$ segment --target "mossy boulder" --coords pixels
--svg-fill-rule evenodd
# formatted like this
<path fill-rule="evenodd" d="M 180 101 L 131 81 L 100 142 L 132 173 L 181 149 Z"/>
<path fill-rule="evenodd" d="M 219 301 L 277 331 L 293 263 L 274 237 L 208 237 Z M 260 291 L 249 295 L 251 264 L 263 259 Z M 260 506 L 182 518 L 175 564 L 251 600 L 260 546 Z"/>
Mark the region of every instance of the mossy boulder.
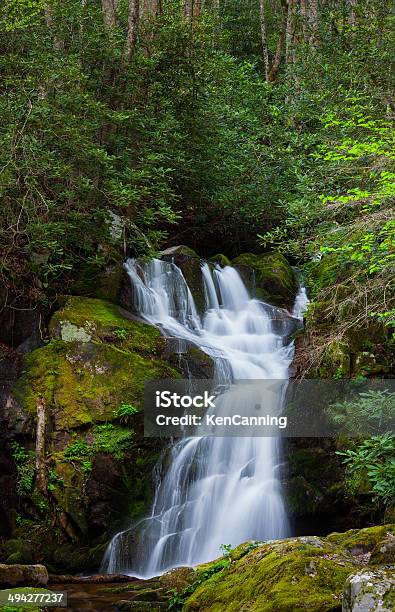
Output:
<path fill-rule="evenodd" d="M 232 260 L 232 263 L 239 271 L 247 285 L 256 297 L 274 305 L 291 309 L 297 292 L 298 282 L 294 271 L 285 257 L 280 253 L 274 253 L 257 255 L 249 253 L 245 253 Z"/>
<path fill-rule="evenodd" d="M 193 585 L 185 590 L 185 595 L 183 611 L 218 612 L 223 610 L 238 612 L 242 610 L 265 612 L 300 612 L 308 610 L 312 612 L 320 612 L 340 610 L 344 585 L 349 575 L 361 565 L 360 548 L 355 548 L 355 543 L 365 543 L 366 549 L 373 546 L 389 531 L 394 532 L 395 526 L 390 525 L 339 534 L 323 538 L 309 536 L 262 543 L 246 543 L 236 548 L 229 556 L 197 568 L 197 575 Z"/>
<path fill-rule="evenodd" d="M 375 547 L 372 552 L 370 562 L 380 565 L 381 564 L 391 564 L 395 565 L 395 535 L 388 531 L 383 538 L 383 539 L 376 543 Z"/>
<path fill-rule="evenodd" d="M 28 565 L 33 563 L 34 555 L 31 544 L 27 541 L 23 539 L 11 539 L 6 541 L 3 547 L 3 555 L 5 558 L 7 564 L 28 564 Z"/>
<path fill-rule="evenodd" d="M 115 305 L 105 301 L 91 298 L 71 297 L 60 311 L 55 313 L 49 325 L 51 342 L 27 355 L 24 360 L 22 375 L 15 385 L 14 395 L 28 413 L 35 414 L 38 396 L 44 396 L 55 429 L 66 431 L 100 421 L 111 420 L 122 402 L 142 407 L 145 380 L 178 377 L 179 373 L 162 359 L 165 349 L 165 342 L 158 329 L 146 324 L 127 318 Z"/>
<path fill-rule="evenodd" d="M 355 517 L 355 504 L 347 493 L 344 478 L 344 468 L 340 458 L 336 453 L 338 447 L 336 441 L 332 438 L 293 438 L 284 441 L 284 459 L 286 463 L 283 473 L 283 488 L 287 510 L 294 534 L 323 533 L 333 530 L 344 530 L 352 526 L 362 526 L 373 519 L 380 520 L 374 514 L 362 515 L 362 508 L 358 508 L 362 516 Z"/>
<path fill-rule="evenodd" d="M 14 400 L 29 418 L 31 429 L 24 435 L 24 446 L 34 474 L 34 463 L 32 459 L 37 402 L 40 397 L 44 397 L 47 414 L 46 440 L 47 492 L 38 494 L 33 480 L 29 491 L 25 490 L 20 511 L 24 519 L 18 527 L 14 524 L 12 538 L 29 542 L 34 562 L 44 559 L 56 571 L 76 572 L 88 569 L 97 569 L 106 545 L 114 530 L 122 529 L 130 519 L 137 519 L 148 511 L 153 495 L 151 473 L 161 450 L 160 442 L 143 438 L 142 412 L 145 380 L 180 377 L 179 371 L 167 362 L 168 347 L 159 330 L 136 319 L 110 302 L 92 298 L 68 297 L 50 320 L 48 343 L 24 357 L 21 375 L 13 389 Z M 10 556 L 13 563 L 26 558 L 26 547 L 8 545 L 0 558 L 5 560 Z"/>
<path fill-rule="evenodd" d="M 366 277 L 359 275 L 354 262 L 345 263 L 338 253 L 329 253 L 306 264 L 304 268 L 311 300 L 305 319 L 306 336 L 296 343 L 296 361 L 300 374 L 308 377 L 333 378 L 353 378 L 357 376 L 390 378 L 393 374 L 394 364 L 394 343 L 390 327 L 385 325 L 378 317 L 372 316 L 373 305 L 370 301 L 380 300 L 380 286 L 373 285 L 369 294 L 365 294 Z M 388 296 L 387 310 L 391 310 L 391 296 Z"/>
<path fill-rule="evenodd" d="M 0 564 L 0 587 L 31 586 L 37 586 L 41 585 L 45 586 L 48 582 L 48 573 L 46 567 L 42 565 L 19 565 L 21 564 L 10 565 Z"/>

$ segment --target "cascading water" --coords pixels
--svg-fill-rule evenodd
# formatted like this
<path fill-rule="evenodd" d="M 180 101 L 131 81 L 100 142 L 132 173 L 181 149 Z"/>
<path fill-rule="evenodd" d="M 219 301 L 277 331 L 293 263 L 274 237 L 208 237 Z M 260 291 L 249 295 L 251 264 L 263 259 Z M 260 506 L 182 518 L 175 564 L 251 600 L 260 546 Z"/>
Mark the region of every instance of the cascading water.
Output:
<path fill-rule="evenodd" d="M 151 515 L 114 537 L 107 550 L 102 568 L 109 573 L 124 573 L 147 578 L 181 565 L 192 566 L 218 557 L 221 545 L 237 545 L 249 539 L 265 540 L 285 537 L 288 532 L 288 522 L 282 499 L 279 477 L 280 461 L 278 439 L 268 437 L 194 437 L 179 440 L 170 450 L 169 466 L 163 478 L 158 480 Z M 293 344 L 286 341 L 295 319 L 301 317 L 307 301 L 305 292 L 300 291 L 296 300 L 292 319 L 278 309 L 251 298 L 238 272 L 232 267 L 210 269 L 206 263 L 201 267 L 207 308 L 201 319 L 198 314 L 192 294 L 181 271 L 175 264 L 156 259 L 143 266 L 134 260 L 128 260 L 125 265 L 133 286 L 135 306 L 145 320 L 160 327 L 167 335 L 195 344 L 212 357 L 216 367 L 216 377 L 221 381 L 261 379 L 287 379 L 289 366 L 293 356 Z"/>

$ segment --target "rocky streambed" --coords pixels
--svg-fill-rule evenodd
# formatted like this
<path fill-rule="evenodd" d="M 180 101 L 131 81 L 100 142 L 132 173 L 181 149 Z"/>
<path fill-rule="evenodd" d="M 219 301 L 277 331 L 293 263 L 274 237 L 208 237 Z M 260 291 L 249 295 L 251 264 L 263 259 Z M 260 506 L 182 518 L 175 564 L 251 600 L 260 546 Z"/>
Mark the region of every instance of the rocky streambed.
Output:
<path fill-rule="evenodd" d="M 326 537 L 308 536 L 265 542 L 246 542 L 213 561 L 195 568 L 178 568 L 161 576 L 146 581 L 126 576 L 93 576 L 89 577 L 49 576 L 44 567 L 38 570 L 36 566 L 26 566 L 23 575 L 17 566 L 0 566 L 0 584 L 4 587 L 16 587 L 18 579 L 36 586 L 40 585 L 52 591 L 64 591 L 68 592 L 69 610 L 76 612 L 126 611 L 131 610 L 138 612 L 160 610 L 216 612 L 248 610 L 260 612 L 336 612 L 393 612 L 395 604 L 395 525 L 386 525 L 331 534 Z"/>

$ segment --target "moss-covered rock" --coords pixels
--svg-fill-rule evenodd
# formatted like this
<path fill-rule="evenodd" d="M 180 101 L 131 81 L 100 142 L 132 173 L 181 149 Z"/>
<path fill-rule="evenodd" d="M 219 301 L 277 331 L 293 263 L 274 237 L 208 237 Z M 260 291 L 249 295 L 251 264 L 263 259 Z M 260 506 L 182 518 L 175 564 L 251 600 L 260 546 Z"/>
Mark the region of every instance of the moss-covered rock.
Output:
<path fill-rule="evenodd" d="M 35 562 L 45 559 L 53 571 L 72 572 L 98 568 L 108 538 L 132 519 L 136 519 L 148 511 L 152 496 L 151 474 L 161 449 L 157 441 L 143 439 L 142 411 L 145 380 L 180 377 L 179 371 L 167 363 L 168 347 L 158 329 L 137 320 L 110 302 L 92 298 L 70 297 L 65 300 L 62 308 L 54 314 L 49 325 L 50 342 L 24 357 L 22 374 L 13 388 L 14 399 L 30 420 L 32 443 L 25 436 L 25 448 L 32 448 L 38 397 L 44 397 L 47 412 L 46 455 L 48 490 L 44 495 L 35 490 L 34 483 L 24 493 L 20 511 L 23 517 L 19 526 L 14 525 L 13 538 L 28 541 Z M 7 544 L 0 557 L 4 560 L 11 556 L 11 563 L 26 558 L 26 547 Z M 31 461 L 28 451 L 25 461 Z"/>
<path fill-rule="evenodd" d="M 292 268 L 285 257 L 280 253 L 275 253 L 258 255 L 246 253 L 239 256 L 232 261 L 232 265 L 236 266 L 250 290 L 253 291 L 256 297 L 277 306 L 291 308 L 293 304 L 297 290 L 298 285 L 296 276 Z"/>
<path fill-rule="evenodd" d="M 335 439 L 329 438 L 294 438 L 284 441 L 284 458 L 286 465 L 283 474 L 283 490 L 289 517 L 295 534 L 308 533 L 326 533 L 332 530 L 344 530 L 354 526 L 359 527 L 381 518 L 376 516 L 376 512 L 369 512 L 365 515 L 362 508 L 357 509 L 361 513 L 356 517 L 354 502 L 347 493 L 344 478 L 344 469 L 341 459 L 336 453 L 338 446 Z"/>
<path fill-rule="evenodd" d="M 382 564 L 395 564 L 395 535 L 390 532 L 386 532 L 384 537 L 378 542 L 376 544 L 372 552 L 370 562 L 373 564 L 381 565 Z"/>
<path fill-rule="evenodd" d="M 18 565 L 20 564 L 10 565 L 0 564 L 0 586 L 2 587 L 29 586 L 38 586 L 42 585 L 45 586 L 48 582 L 48 573 L 46 567 L 42 565 Z"/>
<path fill-rule="evenodd" d="M 197 568 L 197 576 L 192 586 L 185 591 L 186 596 L 183 611 L 211 612 L 248 610 L 263 612 L 301 612 L 307 610 L 314 612 L 320 612 L 340 610 L 343 590 L 347 577 L 361 564 L 360 549 L 354 544 L 364 542 L 367 548 L 375 545 L 386 531 L 394 531 L 394 526 L 386 526 L 332 535 L 326 538 L 310 537 L 291 538 L 286 540 L 261 543 L 247 543 L 234 550 L 221 570 L 218 560 Z"/>
<path fill-rule="evenodd" d="M 376 308 L 373 287 L 367 295 L 365 291 L 366 278 L 358 274 L 352 261 L 345 266 L 338 253 L 329 253 L 305 265 L 305 274 L 310 290 L 311 301 L 305 317 L 305 326 L 306 336 L 296 343 L 296 360 L 299 370 L 304 376 L 326 378 L 352 378 L 357 376 L 372 377 L 392 377 L 393 371 L 395 346 L 390 328 L 373 315 L 372 304 Z M 374 291 L 378 292 L 377 303 L 380 303 L 382 287 L 377 285 Z M 391 309 L 391 293 L 388 297 L 387 310 Z"/>
<path fill-rule="evenodd" d="M 33 563 L 34 556 L 31 544 L 27 541 L 23 539 L 10 539 L 4 544 L 3 549 L 4 556 L 7 564 L 25 564 L 29 565 Z"/>
<path fill-rule="evenodd" d="M 215 264 L 219 264 L 222 267 L 224 267 L 232 265 L 231 261 L 230 260 L 226 255 L 222 254 L 217 254 L 211 257 L 210 257 L 209 261 Z"/>
<path fill-rule="evenodd" d="M 49 328 L 52 339 L 48 344 L 27 355 L 24 361 L 23 372 L 14 389 L 15 396 L 28 413 L 35 414 L 38 396 L 44 397 L 56 430 L 68 431 L 100 421 L 111 420 L 122 402 L 141 407 L 145 381 L 166 377 L 173 378 L 180 375 L 162 359 L 165 348 L 164 340 L 156 328 L 123 316 L 115 305 L 98 299 L 70 297 L 64 307 L 53 316 Z"/>

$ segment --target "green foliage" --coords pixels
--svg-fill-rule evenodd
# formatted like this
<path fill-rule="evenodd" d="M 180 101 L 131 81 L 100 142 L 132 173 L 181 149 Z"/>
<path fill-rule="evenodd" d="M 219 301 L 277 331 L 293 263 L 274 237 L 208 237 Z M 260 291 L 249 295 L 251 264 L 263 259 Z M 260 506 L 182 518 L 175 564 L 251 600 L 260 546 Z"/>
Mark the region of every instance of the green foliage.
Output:
<path fill-rule="evenodd" d="M 222 544 L 220 547 L 221 552 L 224 557 L 229 557 L 232 551 L 232 545 L 228 544 L 229 545 Z"/>
<path fill-rule="evenodd" d="M 36 23 L 40 20 L 44 8 L 47 3 L 45 0 L 5 0 L 0 9 L 0 30 L 7 32 L 12 32 L 20 29 L 24 29 Z"/>
<path fill-rule="evenodd" d="M 122 422 L 127 423 L 131 417 L 138 413 L 140 411 L 133 404 L 122 402 L 116 411 L 114 411 L 114 419 L 118 419 Z"/>
<path fill-rule="evenodd" d="M 35 473 L 34 454 L 26 451 L 22 445 L 15 441 L 11 442 L 12 456 L 16 465 L 18 474 L 17 491 L 20 496 L 27 496 L 33 491 Z"/>
<path fill-rule="evenodd" d="M 112 455 L 115 459 L 120 460 L 124 457 L 126 451 L 129 450 L 133 442 L 134 436 L 133 430 L 115 425 L 111 423 L 104 423 L 106 424 L 94 425 L 92 432 L 92 438 L 88 441 L 81 439 L 77 439 L 68 445 L 63 453 L 63 457 L 65 461 L 81 466 L 82 471 L 89 475 L 92 469 L 92 462 L 96 453 L 107 453 Z"/>
<path fill-rule="evenodd" d="M 127 330 L 124 328 L 119 328 L 114 331 L 116 338 L 121 341 L 126 339 L 128 335 L 128 330 Z"/>
<path fill-rule="evenodd" d="M 79 464 L 83 472 L 87 474 L 91 473 L 92 467 L 92 463 L 90 459 L 93 452 L 92 447 L 83 440 L 76 440 L 67 447 L 64 452 L 64 459 L 68 462 L 75 464 Z"/>
<path fill-rule="evenodd" d="M 351 493 L 367 493 L 371 494 L 376 502 L 381 505 L 388 506 L 395 503 L 394 493 L 395 489 L 395 435 L 388 433 L 380 436 L 374 436 L 364 440 L 355 447 L 357 448 L 338 452 L 338 454 L 344 457 L 343 463 L 347 466 L 346 477 L 346 481 Z"/>
<path fill-rule="evenodd" d="M 355 397 L 347 401 L 336 403 L 329 407 L 328 412 L 332 420 L 341 427 L 341 431 L 347 435 L 375 434 L 380 433 L 389 432 L 393 430 L 395 418 L 395 393 L 391 393 L 388 389 L 384 390 L 376 390 L 370 389 L 369 391 L 360 393 Z"/>
<path fill-rule="evenodd" d="M 134 435 L 134 431 L 130 429 L 120 427 L 110 423 L 106 424 L 98 425 L 93 430 L 94 439 L 93 446 L 94 452 L 99 452 L 112 454 L 117 459 L 122 459 L 125 453 L 125 451 L 129 449 L 133 441 Z"/>

